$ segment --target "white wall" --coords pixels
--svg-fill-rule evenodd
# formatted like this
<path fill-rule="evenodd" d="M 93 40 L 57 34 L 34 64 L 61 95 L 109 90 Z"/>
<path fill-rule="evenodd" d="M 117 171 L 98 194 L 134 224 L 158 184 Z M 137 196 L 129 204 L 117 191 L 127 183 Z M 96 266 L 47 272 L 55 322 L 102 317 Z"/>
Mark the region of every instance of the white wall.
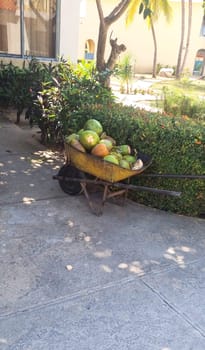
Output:
<path fill-rule="evenodd" d="M 80 14 L 80 4 L 81 0 L 61 0 L 60 26 L 60 44 L 59 46 L 60 56 L 62 56 L 66 59 L 68 59 L 75 63 L 78 58 L 78 44 L 79 36 Z"/>
<path fill-rule="evenodd" d="M 125 15 L 111 26 L 108 34 L 108 38 L 106 50 L 106 59 L 110 53 L 109 36 L 112 30 L 113 32 L 113 38 L 117 37 L 119 44 L 124 43 L 127 48 L 125 54 L 129 53 L 132 57 L 134 61 L 134 66 L 137 73 L 151 73 L 152 69 L 153 55 L 153 42 L 151 30 L 147 28 L 147 25 L 142 16 L 137 15 L 132 24 L 127 28 L 125 24 Z M 163 65 L 176 66 L 181 32 L 181 4 L 179 0 L 172 0 L 171 2 L 174 14 L 171 23 L 167 23 L 162 15 L 159 20 L 155 25 L 158 47 L 158 55 L 157 62 Z M 96 4 L 94 0 L 87 0 L 87 6 L 86 17 L 80 22 L 79 51 L 79 59 L 83 58 L 84 54 L 85 41 L 88 39 L 92 39 L 95 43 L 97 49 L 97 43 L 99 24 L 99 19 L 96 7 Z M 205 37 L 200 37 L 200 28 L 203 15 L 202 0 L 193 0 L 193 7 L 192 30 L 188 55 L 185 68 L 189 69 L 192 73 L 195 57 L 197 50 L 205 48 Z M 103 0 L 102 5 L 104 13 L 106 17 L 116 5 L 118 1 L 114 0 Z M 186 34 L 187 32 L 187 2 L 186 0 Z"/>

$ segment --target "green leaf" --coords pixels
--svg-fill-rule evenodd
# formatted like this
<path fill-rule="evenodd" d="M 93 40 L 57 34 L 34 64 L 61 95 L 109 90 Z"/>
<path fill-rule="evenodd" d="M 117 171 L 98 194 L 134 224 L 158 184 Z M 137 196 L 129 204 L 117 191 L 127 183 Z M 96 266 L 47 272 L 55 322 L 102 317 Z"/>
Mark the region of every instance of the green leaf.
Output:
<path fill-rule="evenodd" d="M 145 8 L 143 15 L 144 20 L 145 19 L 149 16 L 151 15 L 151 10 L 149 8 Z"/>
<path fill-rule="evenodd" d="M 144 8 L 144 4 L 141 2 L 139 9 L 139 14 L 141 14 L 142 13 Z"/>

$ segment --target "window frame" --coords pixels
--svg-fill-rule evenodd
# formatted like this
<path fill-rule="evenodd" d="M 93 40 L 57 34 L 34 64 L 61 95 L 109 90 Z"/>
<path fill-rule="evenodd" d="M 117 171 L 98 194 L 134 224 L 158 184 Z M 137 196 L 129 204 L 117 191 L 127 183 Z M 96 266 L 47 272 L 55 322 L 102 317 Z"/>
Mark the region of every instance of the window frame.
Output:
<path fill-rule="evenodd" d="M 0 51 L 0 57 L 5 58 L 15 58 L 26 59 L 30 59 L 34 56 L 27 55 L 23 52 L 25 52 L 24 37 L 24 0 L 20 0 L 20 49 L 21 53 L 18 55 L 19 54 L 1 53 Z M 36 56 L 34 57 L 43 61 L 57 61 L 59 56 L 59 52 L 60 46 L 59 48 L 60 38 L 60 16 L 61 4 L 61 0 L 56 0 L 56 30 L 55 51 L 55 57 L 48 57 Z"/>

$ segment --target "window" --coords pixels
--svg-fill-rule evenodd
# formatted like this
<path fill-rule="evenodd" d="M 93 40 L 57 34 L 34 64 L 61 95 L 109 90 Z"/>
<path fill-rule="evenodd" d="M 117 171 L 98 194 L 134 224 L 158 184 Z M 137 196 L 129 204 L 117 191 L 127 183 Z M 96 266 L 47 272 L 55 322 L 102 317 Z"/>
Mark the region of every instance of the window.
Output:
<path fill-rule="evenodd" d="M 0 53 L 2 53 L 9 54 L 7 53 L 19 55 L 20 53 L 20 23 L 19 16 L 16 15 L 17 7 L 17 1 L 13 0 L 0 0 Z"/>
<path fill-rule="evenodd" d="M 0 55 L 17 55 L 22 57 L 27 56 L 54 58 L 56 57 L 56 28 L 57 0 L 0 0 Z"/>

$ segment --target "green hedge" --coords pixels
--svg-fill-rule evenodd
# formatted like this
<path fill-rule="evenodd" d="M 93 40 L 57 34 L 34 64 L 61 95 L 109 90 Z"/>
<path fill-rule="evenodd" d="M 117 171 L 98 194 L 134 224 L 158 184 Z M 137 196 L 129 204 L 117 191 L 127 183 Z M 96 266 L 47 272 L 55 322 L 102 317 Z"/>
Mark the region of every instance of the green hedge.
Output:
<path fill-rule="evenodd" d="M 72 114 L 69 124 L 69 131 L 77 131 L 82 128 L 86 120 L 92 117 L 100 121 L 107 134 L 115 138 L 118 144 L 122 144 L 126 143 L 144 153 L 152 156 L 153 160 L 152 165 L 147 169 L 146 173 L 164 174 L 174 174 L 205 175 L 205 132 L 204 123 L 186 117 L 178 118 L 171 117 L 164 114 L 147 112 L 118 104 L 103 105 L 90 106 Z M 142 175 L 131 178 L 133 184 L 178 191 L 182 191 L 182 196 L 179 198 L 139 191 L 135 192 L 131 191 L 131 197 L 136 201 L 140 203 L 161 209 L 187 215 L 198 216 L 205 212 L 205 180 L 156 178 L 146 177 Z"/>
<path fill-rule="evenodd" d="M 111 91 L 102 87 L 99 82 L 99 78 L 96 71 L 86 65 L 81 65 L 75 68 L 65 61 L 53 66 L 42 64 L 33 59 L 26 68 L 25 64 L 21 69 L 14 67 L 11 63 L 7 65 L 0 64 L 0 105 L 16 107 L 19 116 L 23 108 L 29 107 L 34 123 L 38 124 L 42 132 L 49 134 L 45 139 L 49 141 L 50 131 L 49 124 L 53 131 L 53 124 L 60 127 L 60 135 L 75 132 L 82 128 L 86 120 L 90 118 L 96 118 L 101 122 L 106 133 L 115 138 L 118 144 L 126 144 L 152 156 L 154 162 L 146 172 L 160 174 L 180 174 L 205 175 L 205 127 L 203 113 L 203 108 L 189 118 L 186 113 L 181 117 L 174 117 L 166 114 L 152 113 L 114 103 Z M 173 179 L 143 177 L 143 174 L 132 178 L 133 184 L 179 191 L 183 192 L 181 198 L 177 198 L 140 191 L 132 191 L 130 195 L 138 202 L 158 208 L 188 215 L 197 216 L 205 212 L 205 181 L 185 179 L 181 180 Z M 191 106 L 194 112 L 196 107 Z M 98 104 L 92 103 L 98 100 Z M 173 100 L 169 105 L 173 105 Z"/>

